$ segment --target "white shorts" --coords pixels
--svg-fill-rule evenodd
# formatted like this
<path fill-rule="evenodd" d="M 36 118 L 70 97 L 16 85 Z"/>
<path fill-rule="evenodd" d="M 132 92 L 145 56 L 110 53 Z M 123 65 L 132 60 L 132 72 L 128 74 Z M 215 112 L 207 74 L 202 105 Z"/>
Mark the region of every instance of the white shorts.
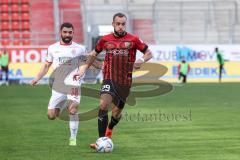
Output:
<path fill-rule="evenodd" d="M 74 101 L 74 102 L 79 104 L 80 102 L 80 98 L 81 100 L 80 94 L 75 96 L 76 95 L 72 95 L 60 93 L 54 90 L 52 90 L 52 94 L 48 105 L 48 109 L 52 109 L 59 108 L 61 110 L 62 110 L 67 107 L 67 102 L 68 104 L 67 100 L 71 100 Z"/>

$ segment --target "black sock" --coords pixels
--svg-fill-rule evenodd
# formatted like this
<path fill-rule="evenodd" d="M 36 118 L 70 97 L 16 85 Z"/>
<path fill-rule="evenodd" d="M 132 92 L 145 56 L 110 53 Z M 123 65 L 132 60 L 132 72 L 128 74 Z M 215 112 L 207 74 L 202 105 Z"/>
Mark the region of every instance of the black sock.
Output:
<path fill-rule="evenodd" d="M 111 119 L 110 124 L 109 122 L 108 128 L 112 130 L 115 125 L 117 125 L 121 118 L 121 116 L 118 118 L 114 118 L 112 115 Z"/>
<path fill-rule="evenodd" d="M 108 123 L 108 110 L 105 110 L 99 109 L 98 116 L 98 129 L 99 137 L 105 137 L 105 134 Z"/>

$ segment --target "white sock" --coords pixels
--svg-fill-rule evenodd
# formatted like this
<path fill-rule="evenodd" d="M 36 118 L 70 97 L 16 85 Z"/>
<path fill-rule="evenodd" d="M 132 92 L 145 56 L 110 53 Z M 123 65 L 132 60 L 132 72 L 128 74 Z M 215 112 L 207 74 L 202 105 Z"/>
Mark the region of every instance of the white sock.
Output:
<path fill-rule="evenodd" d="M 69 125 L 71 136 L 70 138 L 72 139 L 76 139 L 78 130 L 79 122 L 78 114 L 74 114 L 76 115 L 69 115 L 70 117 Z"/>

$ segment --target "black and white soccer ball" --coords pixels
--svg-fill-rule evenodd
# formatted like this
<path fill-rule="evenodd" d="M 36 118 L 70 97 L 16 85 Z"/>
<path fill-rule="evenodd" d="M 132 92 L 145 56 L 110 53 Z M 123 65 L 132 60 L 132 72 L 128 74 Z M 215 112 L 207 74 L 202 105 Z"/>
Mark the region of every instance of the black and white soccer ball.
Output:
<path fill-rule="evenodd" d="M 113 143 L 111 139 L 107 137 L 99 137 L 101 138 L 97 139 L 96 144 L 96 150 L 97 152 L 106 153 L 112 152 L 114 147 Z"/>

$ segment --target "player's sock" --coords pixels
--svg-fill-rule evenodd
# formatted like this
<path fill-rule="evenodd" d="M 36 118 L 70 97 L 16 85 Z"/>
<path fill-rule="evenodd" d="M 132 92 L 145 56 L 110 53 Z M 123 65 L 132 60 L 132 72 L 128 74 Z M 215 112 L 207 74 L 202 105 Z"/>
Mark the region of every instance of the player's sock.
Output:
<path fill-rule="evenodd" d="M 112 131 L 114 127 L 114 126 L 118 124 L 121 118 L 121 114 L 118 118 L 114 118 L 112 115 L 111 120 L 109 124 L 105 133 L 105 136 L 109 138 L 113 137 L 112 136 Z"/>
<path fill-rule="evenodd" d="M 98 116 L 98 127 L 99 137 L 104 137 L 105 135 L 106 130 L 108 123 L 108 110 L 105 110 L 99 109 Z"/>
<path fill-rule="evenodd" d="M 111 130 L 114 128 L 114 126 L 118 124 L 121 118 L 121 116 L 117 118 L 114 118 L 112 115 L 111 120 L 108 126 L 108 128 Z"/>
<path fill-rule="evenodd" d="M 76 139 L 78 130 L 79 122 L 78 114 L 74 114 L 76 115 L 70 115 L 70 119 L 69 124 L 71 136 L 70 139 Z"/>

